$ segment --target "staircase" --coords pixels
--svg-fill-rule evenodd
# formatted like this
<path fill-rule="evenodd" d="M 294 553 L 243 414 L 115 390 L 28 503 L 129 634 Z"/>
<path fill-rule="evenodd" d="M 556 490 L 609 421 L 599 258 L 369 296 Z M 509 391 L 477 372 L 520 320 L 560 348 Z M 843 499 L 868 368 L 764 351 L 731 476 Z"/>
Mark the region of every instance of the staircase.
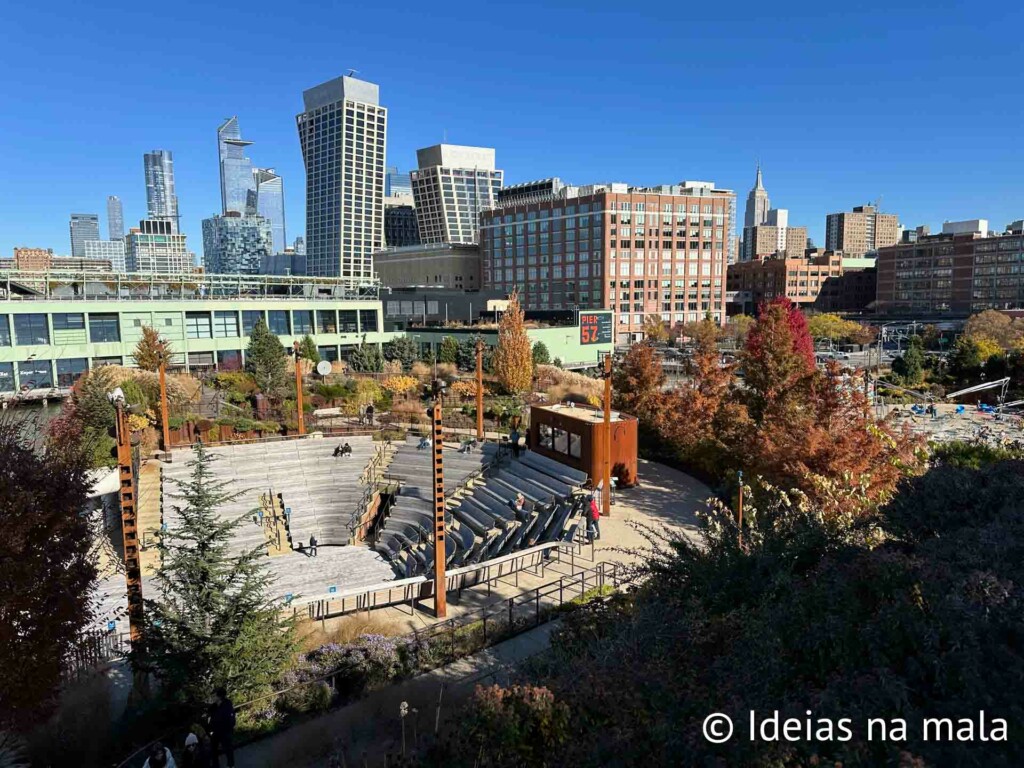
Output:
<path fill-rule="evenodd" d="M 267 553 L 270 557 L 291 554 L 290 536 L 280 495 L 272 492 L 260 495 L 260 508 L 263 512 L 262 525 L 267 545 Z"/>

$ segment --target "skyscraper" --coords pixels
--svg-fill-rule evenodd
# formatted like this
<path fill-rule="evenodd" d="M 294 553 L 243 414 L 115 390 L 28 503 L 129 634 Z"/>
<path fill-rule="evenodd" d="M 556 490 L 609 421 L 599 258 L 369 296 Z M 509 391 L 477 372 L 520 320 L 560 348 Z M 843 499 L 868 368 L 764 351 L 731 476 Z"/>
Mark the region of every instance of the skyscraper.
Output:
<path fill-rule="evenodd" d="M 881 248 L 896 244 L 899 240 L 899 224 L 897 215 L 880 213 L 875 206 L 856 206 L 852 211 L 828 214 L 826 218 L 826 250 L 842 250 L 847 258 L 862 258 L 865 254 L 874 252 Z"/>
<path fill-rule="evenodd" d="M 203 264 L 207 273 L 218 274 L 259 274 L 263 260 L 273 253 L 271 223 L 261 215 L 245 215 L 232 211 L 226 214 L 204 219 L 202 223 L 203 239 Z"/>
<path fill-rule="evenodd" d="M 126 268 L 125 243 L 123 239 L 85 241 L 85 258 L 94 261 L 105 260 L 109 261 L 111 270 L 118 272 L 124 272 Z"/>
<path fill-rule="evenodd" d="M 220 125 L 217 130 L 218 149 L 222 206 L 222 215 L 233 211 L 242 214 L 246 213 L 251 194 L 256 188 L 251 161 L 245 154 L 245 150 L 254 142 L 242 140 L 237 116 L 233 116 Z"/>
<path fill-rule="evenodd" d="M 385 196 L 392 197 L 401 197 L 405 196 L 412 197 L 411 177 L 409 173 L 401 173 L 397 166 L 388 167 L 386 175 Z"/>
<path fill-rule="evenodd" d="M 71 214 L 69 227 L 71 244 L 71 256 L 78 258 L 85 258 L 85 249 L 84 242 L 92 240 L 100 240 L 99 229 L 99 219 L 98 214 Z"/>
<path fill-rule="evenodd" d="M 144 155 L 144 163 L 146 186 L 148 219 L 169 221 L 172 226 L 172 232 L 177 234 L 179 225 L 178 202 L 175 191 L 173 162 L 172 153 L 167 150 L 155 150 Z"/>
<path fill-rule="evenodd" d="M 807 228 L 790 226 L 788 220 L 788 209 L 771 209 L 766 212 L 765 221 L 760 224 L 744 228 L 742 262 L 780 256 L 792 259 L 803 259 L 807 245 Z"/>
<path fill-rule="evenodd" d="M 771 208 L 768 194 L 763 185 L 760 164 L 757 168 L 755 186 L 748 195 L 745 212 L 744 227 L 753 227 L 766 223 L 768 212 Z"/>
<path fill-rule="evenodd" d="M 252 170 L 255 188 L 255 212 L 269 221 L 272 233 L 272 247 L 274 252 L 283 254 L 286 244 L 286 235 L 283 184 L 283 179 L 272 168 L 268 169 L 256 168 Z M 249 207 L 249 212 L 253 213 L 253 207 Z"/>
<path fill-rule="evenodd" d="M 306 250 L 305 239 L 300 236 L 295 239 L 293 247 L 296 255 L 306 256 Z"/>
<path fill-rule="evenodd" d="M 419 169 L 411 173 L 412 185 L 421 242 L 425 244 L 439 243 L 474 244 L 478 242 L 478 224 L 480 212 L 495 208 L 498 190 L 502 187 L 503 171 L 495 169 L 495 150 L 491 148 L 473 147 L 441 144 L 416 151 Z"/>
<path fill-rule="evenodd" d="M 383 205 L 387 109 L 379 104 L 379 87 L 375 84 L 345 76 L 333 79 L 303 92 L 304 110 L 296 118 L 307 178 L 306 211 L 307 273 L 312 276 L 335 276 L 367 282 L 373 279 L 372 253 L 383 247 Z"/>
<path fill-rule="evenodd" d="M 177 232 L 175 222 L 169 218 L 141 220 L 139 228 L 132 228 L 126 236 L 125 243 L 126 268 L 128 272 L 172 274 L 192 273 L 194 263 L 194 255 L 187 250 L 186 236 Z"/>
<path fill-rule="evenodd" d="M 121 201 L 119 197 L 111 195 L 107 200 L 108 232 L 108 239 L 112 241 L 115 240 L 122 240 L 124 237 L 124 231 L 123 210 Z"/>

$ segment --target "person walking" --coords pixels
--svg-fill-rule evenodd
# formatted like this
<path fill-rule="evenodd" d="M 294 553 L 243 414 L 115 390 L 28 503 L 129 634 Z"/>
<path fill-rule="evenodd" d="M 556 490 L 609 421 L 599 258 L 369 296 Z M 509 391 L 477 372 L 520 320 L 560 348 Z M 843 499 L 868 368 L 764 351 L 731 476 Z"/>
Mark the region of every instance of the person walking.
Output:
<path fill-rule="evenodd" d="M 316 538 L 314 534 L 311 534 L 309 541 L 309 556 L 313 557 L 317 557 L 317 547 L 318 543 Z"/>
<path fill-rule="evenodd" d="M 368 423 L 371 427 L 373 425 L 374 413 L 374 407 L 372 403 L 367 405 L 366 411 L 366 415 Z"/>
<path fill-rule="evenodd" d="M 600 509 L 596 497 L 591 494 L 590 499 L 589 507 L 587 511 L 588 515 L 588 535 L 592 541 L 600 539 L 600 528 L 599 524 L 600 518 Z"/>
<path fill-rule="evenodd" d="M 219 687 L 216 692 L 217 702 L 212 705 L 210 711 L 210 727 L 212 739 L 211 765 L 217 768 L 220 766 L 220 755 L 222 751 L 226 757 L 228 768 L 234 768 L 233 735 L 236 723 L 236 715 L 234 707 L 224 687 Z"/>

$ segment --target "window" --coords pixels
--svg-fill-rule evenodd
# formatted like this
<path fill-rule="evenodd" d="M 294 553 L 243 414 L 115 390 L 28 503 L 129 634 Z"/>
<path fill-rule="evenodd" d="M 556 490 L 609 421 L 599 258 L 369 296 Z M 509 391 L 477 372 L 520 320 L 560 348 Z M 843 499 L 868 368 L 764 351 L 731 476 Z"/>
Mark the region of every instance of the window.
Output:
<path fill-rule="evenodd" d="M 263 311 L 251 310 L 242 310 L 242 325 L 243 335 L 250 336 L 258 320 L 263 319 Z"/>
<path fill-rule="evenodd" d="M 313 311 L 307 310 L 293 311 L 293 326 L 295 335 L 303 335 L 313 333 L 314 326 L 313 315 Z"/>
<path fill-rule="evenodd" d="M 14 380 L 13 362 L 4 363 L 0 362 L 0 392 L 11 392 L 16 391 Z M 5 324 L 6 322 L 6 316 L 2 316 Z"/>
<path fill-rule="evenodd" d="M 557 428 L 553 428 L 553 450 L 560 453 L 567 454 L 568 452 L 568 433 L 564 430 Z"/>
<path fill-rule="evenodd" d="M 11 340 L 10 329 L 7 315 L 0 315 L 0 346 L 11 346 Z"/>
<path fill-rule="evenodd" d="M 332 334 L 337 333 L 337 312 L 334 310 L 317 310 L 317 331 L 320 333 L 327 333 Z"/>
<path fill-rule="evenodd" d="M 581 458 L 581 438 L 578 434 L 569 433 L 569 455 L 576 458 Z"/>
<path fill-rule="evenodd" d="M 237 371 L 242 369 L 242 356 L 240 350 L 221 350 L 217 352 L 217 362 L 219 371 Z"/>
<path fill-rule="evenodd" d="M 539 438 L 541 447 L 551 450 L 553 449 L 553 431 L 551 427 L 542 423 L 539 427 Z"/>
<path fill-rule="evenodd" d="M 74 385 L 78 378 L 88 370 L 88 361 L 84 358 L 74 358 L 72 359 L 62 359 L 57 361 L 57 378 L 58 386 L 66 388 Z"/>
<path fill-rule="evenodd" d="M 377 321 L 377 314 L 375 310 L 369 309 L 371 310 L 359 310 L 359 321 L 361 329 L 361 332 L 375 332 L 378 330 Z"/>
<path fill-rule="evenodd" d="M 85 326 L 84 321 L 84 315 L 80 313 L 72 313 L 70 314 L 62 313 L 52 315 L 53 330 L 83 330 Z"/>
<path fill-rule="evenodd" d="M 212 338 L 211 318 L 209 312 L 186 312 L 186 337 L 192 339 L 205 339 Z"/>
<path fill-rule="evenodd" d="M 48 360 L 31 360 L 18 363 L 18 377 L 19 388 L 23 390 L 30 389 L 44 389 L 53 387 L 52 370 L 52 363 Z"/>
<path fill-rule="evenodd" d="M 338 347 L 336 346 L 318 346 L 317 350 L 321 360 L 325 360 L 331 362 L 339 360 Z"/>
<path fill-rule="evenodd" d="M 110 314 L 89 314 L 89 335 L 92 343 L 120 342 L 119 319 L 117 314 L 112 313 Z"/>
<path fill-rule="evenodd" d="M 188 354 L 188 365 L 191 367 L 212 367 L 214 364 L 214 352 L 192 352 Z"/>
<path fill-rule="evenodd" d="M 103 366 L 112 365 L 120 366 L 124 363 L 120 356 L 114 357 L 101 357 L 93 358 L 92 364 L 95 369 Z"/>
<path fill-rule="evenodd" d="M 357 318 L 357 310 L 340 310 L 339 315 L 340 329 L 341 333 L 358 333 Z M 402 315 L 411 315 L 411 302 L 403 302 Z M 405 304 L 409 303 L 409 311 L 405 312 Z"/>
<path fill-rule="evenodd" d="M 269 330 L 276 335 L 290 335 L 291 331 L 289 321 L 289 314 L 287 310 L 268 310 L 268 320 Z"/>
<path fill-rule="evenodd" d="M 14 328 L 17 345 L 49 344 L 49 335 L 47 325 L 46 314 L 18 314 L 14 316 Z"/>
<path fill-rule="evenodd" d="M 214 313 L 214 338 L 235 338 L 239 336 L 238 319 L 237 311 L 218 311 Z"/>

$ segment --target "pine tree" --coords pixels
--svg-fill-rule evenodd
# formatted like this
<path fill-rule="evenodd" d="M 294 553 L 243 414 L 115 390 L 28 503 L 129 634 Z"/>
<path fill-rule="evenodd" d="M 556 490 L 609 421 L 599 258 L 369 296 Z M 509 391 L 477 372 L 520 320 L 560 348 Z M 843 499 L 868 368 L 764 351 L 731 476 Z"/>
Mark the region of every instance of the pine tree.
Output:
<path fill-rule="evenodd" d="M 418 343 L 408 336 L 400 336 L 384 344 L 383 349 L 384 358 L 389 361 L 397 360 L 401 363 L 404 370 L 408 371 L 418 359 L 419 355 Z"/>
<path fill-rule="evenodd" d="M 532 347 L 524 325 L 524 314 L 520 304 L 518 293 L 514 291 L 510 296 L 508 306 L 500 321 L 497 345 L 494 364 L 498 378 L 506 389 L 514 393 L 522 393 L 528 391 L 532 384 L 533 370 Z"/>
<path fill-rule="evenodd" d="M 177 482 L 182 504 L 173 506 L 179 523 L 161 534 L 158 544 L 161 561 L 149 597 L 145 600 L 144 643 L 131 653 L 131 661 L 141 669 L 153 672 L 163 685 L 165 691 L 185 707 L 196 707 L 207 701 L 218 686 L 225 686 L 237 704 L 269 690 L 295 652 L 294 628 L 290 620 L 281 620 L 281 605 L 267 594 L 273 580 L 267 573 L 264 546 L 234 554 L 231 543 L 236 530 L 250 515 L 232 519 L 221 518 L 217 509 L 240 495 L 228 488 L 230 481 L 215 481 L 211 465 L 215 460 L 199 442 L 190 461 L 191 479 Z"/>
<path fill-rule="evenodd" d="M 453 336 L 446 336 L 442 339 L 438 353 L 438 361 L 442 363 L 456 364 L 458 360 L 459 348 L 459 343 Z"/>
<path fill-rule="evenodd" d="M 276 398 L 282 396 L 288 389 L 290 382 L 287 367 L 287 356 L 284 348 L 277 336 L 271 333 L 264 320 L 260 318 L 253 328 L 246 354 L 245 370 L 252 375 L 259 390 L 265 395 Z"/>
<path fill-rule="evenodd" d="M 382 372 L 384 360 L 380 348 L 375 344 L 370 344 L 364 343 L 354 350 L 349 360 L 349 364 L 351 369 L 356 372 Z"/>
<path fill-rule="evenodd" d="M 320 356 L 315 341 L 310 334 L 305 334 L 299 342 L 299 349 L 301 359 L 310 361 L 313 366 L 320 362 Z"/>
<path fill-rule="evenodd" d="M 137 366 L 143 370 L 154 372 L 159 369 L 161 357 L 168 360 L 173 352 L 172 346 L 169 341 L 161 337 L 157 330 L 149 326 L 142 326 L 142 335 L 135 348 L 133 355 Z"/>
<path fill-rule="evenodd" d="M 532 358 L 534 365 L 546 365 L 550 364 L 550 353 L 548 348 L 542 341 L 538 341 L 533 345 L 532 352 Z"/>

